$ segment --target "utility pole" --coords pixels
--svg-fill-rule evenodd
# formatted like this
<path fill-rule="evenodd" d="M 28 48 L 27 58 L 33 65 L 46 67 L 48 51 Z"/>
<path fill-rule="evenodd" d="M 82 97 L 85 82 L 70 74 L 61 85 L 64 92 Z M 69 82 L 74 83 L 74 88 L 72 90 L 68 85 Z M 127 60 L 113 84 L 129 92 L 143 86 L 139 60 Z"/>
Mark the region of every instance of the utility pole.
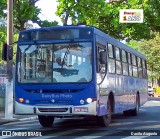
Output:
<path fill-rule="evenodd" d="M 13 57 L 13 51 L 12 47 L 13 39 L 13 0 L 7 0 L 7 46 L 8 44 L 7 49 L 7 76 L 6 87 L 5 104 L 5 119 L 13 119 L 13 62 L 12 58 L 9 57 L 9 55 Z"/>

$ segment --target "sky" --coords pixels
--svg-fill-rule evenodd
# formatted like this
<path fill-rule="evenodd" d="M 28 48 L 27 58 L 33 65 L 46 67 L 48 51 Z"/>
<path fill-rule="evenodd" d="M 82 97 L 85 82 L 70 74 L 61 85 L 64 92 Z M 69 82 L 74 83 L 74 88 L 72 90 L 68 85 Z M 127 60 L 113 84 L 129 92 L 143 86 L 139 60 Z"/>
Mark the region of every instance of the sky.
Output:
<path fill-rule="evenodd" d="M 55 13 L 57 9 L 57 4 L 59 3 L 55 2 L 58 0 L 41 0 L 37 2 L 36 5 L 37 6 L 42 10 L 40 15 L 38 16 L 43 20 L 54 21 L 54 20 L 58 22 L 60 26 L 61 25 L 62 25 L 61 19 L 57 16 L 56 15 Z"/>

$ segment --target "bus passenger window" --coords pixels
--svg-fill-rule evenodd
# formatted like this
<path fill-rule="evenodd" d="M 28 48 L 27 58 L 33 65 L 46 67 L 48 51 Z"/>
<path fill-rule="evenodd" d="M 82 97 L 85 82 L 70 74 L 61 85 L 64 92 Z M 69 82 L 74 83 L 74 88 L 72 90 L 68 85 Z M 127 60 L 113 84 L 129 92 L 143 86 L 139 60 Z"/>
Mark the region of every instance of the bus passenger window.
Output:
<path fill-rule="evenodd" d="M 141 74 L 143 74 L 142 67 L 142 59 L 138 57 L 137 60 L 138 58 L 138 75 L 141 79 L 143 75 Z"/>
<path fill-rule="evenodd" d="M 132 65 L 129 65 L 129 75 L 132 76 L 133 76 L 133 70 Z"/>
<path fill-rule="evenodd" d="M 126 54 L 127 54 L 123 49 L 122 51 L 122 60 L 123 62 L 127 62 L 127 60 L 126 57 L 127 59 Z"/>
<path fill-rule="evenodd" d="M 131 64 L 131 55 L 132 54 L 128 53 L 128 63 Z"/>
<path fill-rule="evenodd" d="M 136 66 L 137 64 L 136 60 L 136 56 L 132 54 L 132 65 Z"/>
<path fill-rule="evenodd" d="M 115 52 L 116 60 L 120 60 L 120 49 L 117 47 L 115 47 Z"/>
<path fill-rule="evenodd" d="M 145 78 L 146 80 L 147 76 L 147 69 L 146 62 L 143 58 L 142 60 L 142 64 L 143 70 L 143 78 Z"/>
<path fill-rule="evenodd" d="M 111 58 L 109 58 L 108 67 L 109 73 L 115 73 L 115 60 Z"/>
<path fill-rule="evenodd" d="M 123 75 L 128 75 L 128 69 L 127 56 L 127 52 L 123 50 L 122 51 L 122 63 L 123 71 Z"/>
<path fill-rule="evenodd" d="M 133 66 L 133 75 L 134 77 L 138 77 L 137 67 L 135 66 Z"/>
<path fill-rule="evenodd" d="M 138 77 L 137 64 L 137 60 L 136 56 L 132 54 L 132 59 L 133 71 L 133 75 L 134 77 Z"/>
<path fill-rule="evenodd" d="M 121 64 L 123 65 L 123 75 L 128 75 L 128 64 L 126 63 Z"/>
<path fill-rule="evenodd" d="M 121 62 L 120 61 L 116 61 L 116 73 L 118 74 L 122 74 L 122 69 Z"/>
<path fill-rule="evenodd" d="M 120 50 L 118 47 L 115 47 L 115 51 L 116 63 L 116 73 L 118 74 L 122 74 L 122 67 L 120 59 L 121 59 L 120 53 L 121 55 Z"/>
<path fill-rule="evenodd" d="M 113 58 L 114 57 L 113 52 L 113 48 L 112 44 L 108 44 L 108 54 L 110 58 Z"/>

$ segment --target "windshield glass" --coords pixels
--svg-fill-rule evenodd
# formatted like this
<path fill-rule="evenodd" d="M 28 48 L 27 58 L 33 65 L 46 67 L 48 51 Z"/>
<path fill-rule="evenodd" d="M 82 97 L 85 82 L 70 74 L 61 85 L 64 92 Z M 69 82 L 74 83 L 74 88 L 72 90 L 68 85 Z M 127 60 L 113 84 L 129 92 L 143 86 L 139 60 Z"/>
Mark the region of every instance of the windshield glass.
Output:
<path fill-rule="evenodd" d="M 90 42 L 83 42 L 81 43 L 73 43 L 53 44 L 23 45 L 19 46 L 19 51 L 18 49 L 19 54 L 18 57 L 17 68 L 18 82 L 23 83 L 58 83 L 79 82 L 87 82 L 91 81 L 92 75 L 92 43 Z"/>

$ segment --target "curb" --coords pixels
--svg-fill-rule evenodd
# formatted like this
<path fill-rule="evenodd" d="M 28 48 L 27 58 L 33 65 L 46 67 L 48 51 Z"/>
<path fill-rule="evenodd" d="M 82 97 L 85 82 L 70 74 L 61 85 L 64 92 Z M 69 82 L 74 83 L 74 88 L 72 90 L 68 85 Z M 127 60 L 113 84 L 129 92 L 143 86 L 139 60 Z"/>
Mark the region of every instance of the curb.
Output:
<path fill-rule="evenodd" d="M 0 125 L 7 124 L 8 123 L 20 121 L 16 118 L 15 119 L 9 120 L 4 119 L 0 119 Z"/>
<path fill-rule="evenodd" d="M 31 117 L 18 119 L 19 121 L 23 121 L 34 120 L 38 119 L 38 117 L 36 115 L 35 117 Z"/>
<path fill-rule="evenodd" d="M 39 118 L 36 116 L 35 117 L 21 118 L 22 119 L 14 118 L 10 120 L 8 119 L 0 119 L 0 125 L 1 125 L 13 122 L 22 121 L 24 121 L 35 120 Z"/>

